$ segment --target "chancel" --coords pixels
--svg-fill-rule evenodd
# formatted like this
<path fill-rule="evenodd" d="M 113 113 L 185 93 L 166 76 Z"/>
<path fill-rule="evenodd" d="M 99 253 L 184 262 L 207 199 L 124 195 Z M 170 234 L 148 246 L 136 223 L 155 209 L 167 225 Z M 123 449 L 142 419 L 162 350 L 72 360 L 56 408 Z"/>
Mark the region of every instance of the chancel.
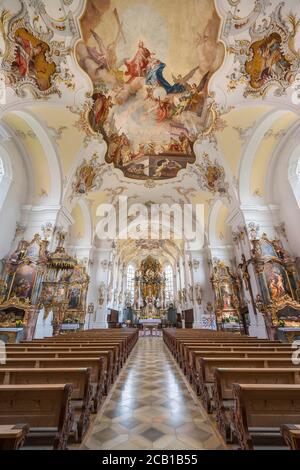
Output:
<path fill-rule="evenodd" d="M 143 450 L 168 451 L 289 449 L 300 450 L 300 346 L 300 111 L 299 90 L 300 68 L 300 1 L 284 0 L 1 0 L 0 9 L 0 450 L 86 450 L 109 451 L 102 463 L 136 465 L 135 455 L 121 459 L 112 452 Z"/>

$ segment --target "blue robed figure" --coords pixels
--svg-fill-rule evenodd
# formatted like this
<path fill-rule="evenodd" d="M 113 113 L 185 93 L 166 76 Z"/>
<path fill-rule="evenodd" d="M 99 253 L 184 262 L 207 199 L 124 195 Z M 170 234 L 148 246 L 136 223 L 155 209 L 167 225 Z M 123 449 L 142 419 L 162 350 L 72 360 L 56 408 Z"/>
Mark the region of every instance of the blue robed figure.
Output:
<path fill-rule="evenodd" d="M 159 61 L 158 60 L 155 64 L 147 74 L 146 79 L 146 84 L 149 85 L 156 85 L 157 83 L 161 86 L 166 90 L 167 94 L 177 93 L 181 93 L 185 91 L 185 87 L 178 83 L 174 83 L 176 84 L 172 85 L 165 79 L 163 75 L 163 71 L 166 66 L 166 64 Z"/>

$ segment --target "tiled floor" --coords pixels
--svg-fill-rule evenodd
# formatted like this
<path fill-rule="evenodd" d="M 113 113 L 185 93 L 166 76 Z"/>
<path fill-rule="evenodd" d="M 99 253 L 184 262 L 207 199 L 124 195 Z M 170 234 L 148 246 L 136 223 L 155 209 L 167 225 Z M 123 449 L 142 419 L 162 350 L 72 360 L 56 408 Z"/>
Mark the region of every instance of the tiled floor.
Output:
<path fill-rule="evenodd" d="M 191 393 L 187 386 L 184 378 L 160 337 L 147 337 L 140 339 L 127 364 L 120 376 L 102 411 L 98 415 L 81 449 L 126 450 L 148 450 L 153 449 L 184 450 L 205 449 L 214 450 L 223 448 L 223 443 L 198 401 Z"/>

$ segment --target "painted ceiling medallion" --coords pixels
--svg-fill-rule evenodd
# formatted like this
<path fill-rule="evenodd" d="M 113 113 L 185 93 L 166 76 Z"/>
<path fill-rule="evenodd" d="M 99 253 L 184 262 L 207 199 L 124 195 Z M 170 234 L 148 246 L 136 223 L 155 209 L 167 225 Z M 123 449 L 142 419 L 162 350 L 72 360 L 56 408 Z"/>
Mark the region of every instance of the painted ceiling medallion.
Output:
<path fill-rule="evenodd" d="M 216 159 L 213 163 L 210 159 L 208 153 L 203 153 L 201 163 L 195 165 L 196 167 L 197 175 L 199 179 L 199 186 L 203 189 L 218 195 L 221 196 L 225 196 L 230 200 L 229 189 L 229 184 L 226 182 L 225 175 L 226 177 L 225 170 L 219 163 Z"/>
<path fill-rule="evenodd" d="M 146 5 L 142 0 L 97 0 L 88 0 L 86 11 L 81 21 L 83 42 L 79 43 L 76 51 L 79 64 L 91 78 L 94 88 L 92 95 L 82 109 L 79 126 L 86 131 L 85 120 L 95 135 L 102 134 L 108 146 L 106 162 L 123 171 L 126 177 L 142 180 L 162 180 L 176 177 L 180 170 L 195 162 L 193 144 L 198 137 L 213 132 L 218 115 L 215 104 L 207 88 L 211 77 L 222 64 L 224 53 L 223 45 L 217 41 L 221 21 L 216 12 L 213 0 L 204 3 L 199 0 L 164 0 L 149 0 Z"/>
<path fill-rule="evenodd" d="M 71 198 L 86 195 L 92 191 L 98 190 L 102 186 L 103 180 L 103 171 L 106 164 L 99 162 L 99 157 L 96 152 L 89 161 L 84 159 L 81 165 L 77 168 L 75 176 L 72 187 L 72 191 Z"/>
<path fill-rule="evenodd" d="M 229 89 L 234 90 L 240 84 L 246 84 L 245 97 L 250 96 L 259 98 L 266 95 L 271 87 L 275 87 L 277 96 L 281 95 L 295 82 L 296 77 L 300 70 L 300 55 L 295 46 L 295 39 L 300 25 L 300 21 L 293 14 L 283 17 L 282 10 L 284 3 L 282 2 L 271 15 L 269 21 L 264 20 L 260 26 L 255 23 L 249 29 L 251 40 L 236 40 L 233 46 L 228 50 L 235 55 L 235 61 L 240 64 L 240 69 L 234 71 L 230 78 Z"/>
<path fill-rule="evenodd" d="M 2 33 L 5 41 L 5 51 L 1 65 L 1 69 L 6 78 L 6 85 L 14 89 L 17 95 L 23 97 L 25 96 L 25 89 L 29 89 L 36 98 L 46 98 L 53 94 L 57 94 L 61 97 L 61 92 L 58 87 L 59 83 L 63 82 L 71 89 L 74 85 L 72 79 L 72 75 L 66 67 L 62 67 L 70 50 L 65 48 L 65 43 L 60 41 L 53 40 L 54 32 L 46 25 L 37 12 L 33 20 L 31 22 L 31 16 L 24 1 L 21 0 L 21 11 L 12 17 L 9 12 L 5 12 L 0 19 Z"/>

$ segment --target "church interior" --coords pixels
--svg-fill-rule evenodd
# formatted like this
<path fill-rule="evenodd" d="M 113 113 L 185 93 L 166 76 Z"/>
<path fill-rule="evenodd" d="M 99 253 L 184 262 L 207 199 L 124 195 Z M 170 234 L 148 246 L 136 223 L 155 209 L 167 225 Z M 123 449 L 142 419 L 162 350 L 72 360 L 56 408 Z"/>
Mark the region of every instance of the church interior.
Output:
<path fill-rule="evenodd" d="M 300 450 L 300 89 L 300 2 L 289 0 L 0 0 L 0 450 L 152 450 L 159 451 L 236 450 Z"/>

